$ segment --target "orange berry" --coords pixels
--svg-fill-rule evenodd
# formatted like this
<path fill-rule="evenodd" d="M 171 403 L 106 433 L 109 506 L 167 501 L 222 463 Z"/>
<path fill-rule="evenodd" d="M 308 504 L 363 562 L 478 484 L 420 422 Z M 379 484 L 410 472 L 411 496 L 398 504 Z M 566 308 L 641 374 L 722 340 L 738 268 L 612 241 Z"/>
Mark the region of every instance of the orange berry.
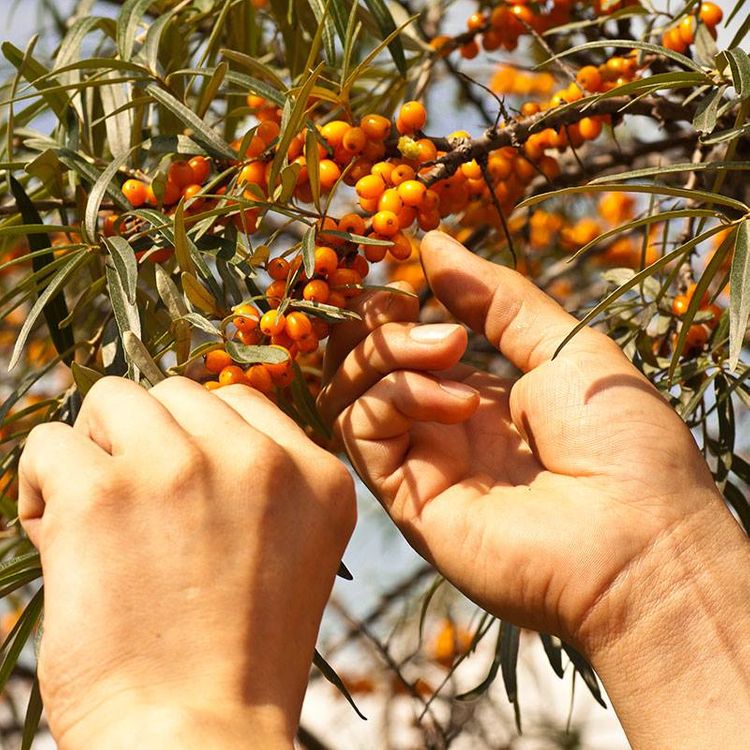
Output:
<path fill-rule="evenodd" d="M 483 13 L 479 12 L 474 12 L 467 20 L 467 29 L 474 31 L 482 29 L 487 23 L 487 17 Z"/>
<path fill-rule="evenodd" d="M 322 126 L 320 130 L 321 135 L 332 148 L 336 148 L 341 145 L 345 136 L 352 126 L 347 122 L 340 120 L 334 120 Z"/>
<path fill-rule="evenodd" d="M 691 45 L 694 41 L 695 37 L 696 22 L 694 16 L 690 15 L 682 19 L 678 26 L 679 32 L 683 42 L 687 45 Z"/>
<path fill-rule="evenodd" d="M 341 218 L 338 223 L 338 231 L 359 235 L 363 235 L 365 230 L 365 220 L 356 213 L 349 213 Z"/>
<path fill-rule="evenodd" d="M 389 211 L 397 214 L 403 208 L 403 202 L 396 188 L 388 188 L 381 195 L 378 202 L 378 211 Z"/>
<path fill-rule="evenodd" d="M 147 199 L 147 188 L 144 182 L 134 179 L 127 179 L 122 187 L 122 192 L 125 197 L 133 207 L 137 208 L 143 205 Z"/>
<path fill-rule="evenodd" d="M 233 363 L 231 356 L 223 349 L 217 349 L 207 353 L 204 360 L 206 369 L 213 374 L 218 374 L 224 369 L 232 365 Z"/>
<path fill-rule="evenodd" d="M 300 352 L 304 354 L 311 353 L 317 350 L 319 346 L 319 341 L 316 335 L 312 332 L 307 335 L 299 339 L 297 343 Z"/>
<path fill-rule="evenodd" d="M 602 124 L 600 120 L 594 117 L 583 117 L 578 124 L 581 136 L 586 140 L 594 140 L 599 137 L 602 131 Z"/>
<path fill-rule="evenodd" d="M 266 298 L 270 306 L 274 309 L 278 308 L 286 293 L 286 280 L 275 280 L 266 288 Z"/>
<path fill-rule="evenodd" d="M 416 143 L 418 150 L 418 159 L 420 163 L 432 161 L 437 158 L 437 148 L 433 142 L 430 139 L 425 138 L 417 140 Z"/>
<path fill-rule="evenodd" d="M 203 382 L 203 385 L 206 390 L 211 391 L 215 390 L 221 387 L 221 385 L 218 381 L 211 380 Z"/>
<path fill-rule="evenodd" d="M 336 235 L 330 234 L 331 231 L 338 231 L 338 224 L 331 216 L 326 216 L 325 218 L 321 218 L 317 223 L 317 238 L 320 243 L 332 246 L 337 246 L 343 244 L 344 239 Z"/>
<path fill-rule="evenodd" d="M 271 374 L 266 366 L 262 364 L 257 364 L 249 367 L 244 374 L 246 384 L 265 394 L 271 393 L 273 389 L 273 383 Z"/>
<path fill-rule="evenodd" d="M 418 207 L 424 202 L 427 189 L 423 183 L 413 179 L 402 182 L 398 185 L 398 194 L 405 206 Z"/>
<path fill-rule="evenodd" d="M 287 315 L 286 320 L 286 326 L 285 330 L 288 336 L 293 340 L 298 340 L 312 333 L 312 325 L 308 316 L 301 312 L 292 312 Z"/>
<path fill-rule="evenodd" d="M 341 292 L 337 291 L 331 291 L 328 298 L 327 304 L 339 308 L 344 308 L 346 305 L 346 298 Z"/>
<path fill-rule="evenodd" d="M 461 56 L 465 59 L 473 59 L 477 57 L 479 53 L 480 49 L 478 44 L 475 40 L 471 40 L 465 44 L 460 47 L 460 52 Z"/>
<path fill-rule="evenodd" d="M 390 181 L 393 186 L 397 186 L 408 180 L 413 180 L 416 176 L 413 168 L 407 164 L 401 164 L 394 167 L 390 174 Z"/>
<path fill-rule="evenodd" d="M 602 77 L 597 67 L 592 65 L 588 65 L 581 68 L 576 75 L 576 82 L 584 89 L 591 92 L 597 92 L 601 90 L 602 81 Z"/>
<path fill-rule="evenodd" d="M 364 131 L 361 127 L 351 127 L 344 135 L 340 146 L 350 155 L 359 154 L 364 148 L 367 142 L 367 137 Z"/>
<path fill-rule="evenodd" d="M 360 126 L 369 140 L 381 141 L 388 137 L 391 131 L 391 121 L 381 115 L 372 113 L 366 115 L 361 119 Z"/>
<path fill-rule="evenodd" d="M 723 11 L 719 6 L 712 2 L 703 2 L 700 7 L 699 15 L 701 20 L 707 27 L 712 28 L 719 24 L 723 18 Z"/>
<path fill-rule="evenodd" d="M 267 102 L 263 97 L 253 94 L 249 94 L 246 99 L 248 107 L 252 109 L 259 109 L 265 106 Z"/>
<path fill-rule="evenodd" d="M 688 352 L 702 349 L 708 341 L 709 335 L 709 331 L 708 327 L 702 324 L 692 324 L 688 330 L 685 340 L 685 348 Z"/>
<path fill-rule="evenodd" d="M 350 265 L 351 269 L 357 272 L 363 280 L 369 273 L 369 264 L 364 256 L 358 254 L 351 260 Z"/>
<path fill-rule="evenodd" d="M 415 220 L 417 216 L 417 209 L 409 206 L 403 206 L 397 215 L 400 229 L 408 228 Z"/>
<path fill-rule="evenodd" d="M 256 131 L 256 136 L 261 139 L 267 144 L 271 143 L 280 135 L 280 125 L 276 122 L 272 120 L 267 120 L 260 123 Z"/>
<path fill-rule="evenodd" d="M 306 284 L 303 290 L 303 299 L 310 301 L 317 302 L 324 304 L 328 301 L 330 293 L 329 285 L 325 281 L 319 280 L 312 280 Z"/>
<path fill-rule="evenodd" d="M 370 244 L 364 246 L 364 254 L 366 259 L 371 263 L 376 263 L 382 261 L 385 257 L 388 250 L 388 246 L 376 245 L 368 245 Z"/>
<path fill-rule="evenodd" d="M 395 259 L 402 261 L 407 260 L 411 257 L 412 251 L 412 246 L 408 237 L 401 233 L 399 233 L 392 237 L 393 245 L 388 250 Z"/>
<path fill-rule="evenodd" d="M 115 214 L 111 214 L 104 217 L 102 224 L 102 231 L 105 237 L 109 237 L 113 236 L 117 234 L 117 226 L 116 226 L 119 216 Z"/>
<path fill-rule="evenodd" d="M 401 107 L 398 118 L 404 128 L 404 132 L 414 132 L 422 129 L 426 121 L 426 111 L 422 103 L 417 101 L 408 101 Z"/>
<path fill-rule="evenodd" d="M 377 211 L 378 203 L 379 198 L 359 198 L 359 204 L 362 210 L 367 213 L 371 214 Z"/>
<path fill-rule="evenodd" d="M 346 298 L 357 296 L 362 291 L 354 287 L 361 285 L 362 281 L 361 275 L 353 269 L 343 268 L 338 268 L 334 273 L 329 276 L 329 282 L 331 289 L 339 292 Z"/>
<path fill-rule="evenodd" d="M 373 140 L 369 140 L 362 151 L 362 155 L 371 162 L 375 162 L 382 158 L 385 154 L 386 148 L 383 142 Z"/>
<path fill-rule="evenodd" d="M 371 199 L 378 199 L 385 189 L 385 182 L 378 174 L 370 174 L 360 179 L 355 186 L 355 190 L 360 198 Z"/>
<path fill-rule="evenodd" d="M 662 45 L 667 49 L 681 53 L 684 53 L 687 49 L 687 45 L 683 40 L 678 27 L 673 27 L 664 32 L 662 39 Z"/>
<path fill-rule="evenodd" d="M 175 161 L 169 166 L 167 175 L 168 179 L 178 187 L 183 189 L 188 186 L 197 182 L 192 168 L 188 161 Z"/>
<path fill-rule="evenodd" d="M 524 102 L 521 106 L 520 111 L 522 116 L 529 117 L 539 113 L 541 110 L 541 106 L 536 102 Z"/>
<path fill-rule="evenodd" d="M 433 51 L 443 58 L 448 55 L 450 51 L 452 40 L 450 36 L 444 35 L 439 35 L 431 39 L 429 44 Z"/>
<path fill-rule="evenodd" d="M 245 156 L 249 158 L 255 158 L 261 155 L 268 145 L 267 142 L 256 134 L 251 139 L 245 151 Z"/>
<path fill-rule="evenodd" d="M 220 385 L 224 386 L 236 384 L 246 384 L 245 374 L 239 366 L 233 365 L 229 365 L 221 370 L 219 377 L 219 381 Z"/>
<path fill-rule="evenodd" d="M 253 161 L 243 167 L 238 176 L 238 182 L 240 185 L 249 184 L 255 184 L 261 186 L 265 186 L 265 171 L 266 167 L 264 162 L 260 161 Z"/>
<path fill-rule="evenodd" d="M 181 189 L 168 179 L 165 184 L 163 197 L 162 199 L 164 205 L 169 206 L 178 202 L 182 193 Z"/>
<path fill-rule="evenodd" d="M 189 160 L 188 164 L 192 170 L 193 176 L 193 181 L 201 184 L 205 183 L 209 176 L 211 171 L 211 163 L 206 157 L 200 156 L 195 156 Z"/>
<path fill-rule="evenodd" d="M 233 321 L 236 328 L 242 331 L 249 331 L 257 328 L 260 318 L 260 313 L 253 305 L 247 304 L 243 304 L 234 309 L 236 316 Z"/>
<path fill-rule="evenodd" d="M 325 159 L 319 162 L 319 169 L 320 185 L 323 190 L 330 190 L 341 176 L 341 170 L 334 160 Z"/>
<path fill-rule="evenodd" d="M 275 280 L 285 280 L 288 276 L 290 268 L 289 262 L 284 258 L 279 257 L 269 260 L 266 266 L 266 270 L 270 277 Z"/>
<path fill-rule="evenodd" d="M 184 188 L 183 195 L 186 201 L 192 201 L 191 206 L 196 211 L 203 203 L 203 199 L 195 198 L 202 190 L 202 186 L 197 184 L 191 184 Z"/>
<path fill-rule="evenodd" d="M 461 165 L 461 170 L 464 176 L 469 179 L 482 179 L 482 171 L 480 166 L 475 159 L 471 161 Z"/>
<path fill-rule="evenodd" d="M 253 330 L 238 330 L 235 337 L 242 343 L 248 345 L 256 345 L 260 343 L 264 335 L 257 328 Z"/>
<path fill-rule="evenodd" d="M 286 321 L 284 314 L 277 311 L 279 310 L 269 310 L 260 318 L 260 329 L 265 335 L 274 336 L 284 332 Z"/>
<path fill-rule="evenodd" d="M 330 327 L 328 323 L 324 320 L 319 318 L 312 318 L 311 323 L 313 332 L 320 341 L 328 337 L 330 333 Z"/>
<path fill-rule="evenodd" d="M 391 179 L 395 166 L 389 161 L 380 161 L 372 165 L 371 173 L 380 177 L 384 182 L 386 186 L 391 185 Z"/>
<path fill-rule="evenodd" d="M 397 214 L 388 210 L 380 210 L 372 217 L 372 226 L 374 231 L 386 237 L 391 237 L 397 233 L 400 228 Z"/>
<path fill-rule="evenodd" d="M 674 315 L 679 316 L 684 315 L 688 308 L 690 301 L 689 297 L 684 294 L 677 294 L 672 303 L 672 311 Z"/>
<path fill-rule="evenodd" d="M 335 271 L 338 266 L 338 256 L 332 248 L 324 246 L 315 247 L 315 273 L 326 276 Z"/>

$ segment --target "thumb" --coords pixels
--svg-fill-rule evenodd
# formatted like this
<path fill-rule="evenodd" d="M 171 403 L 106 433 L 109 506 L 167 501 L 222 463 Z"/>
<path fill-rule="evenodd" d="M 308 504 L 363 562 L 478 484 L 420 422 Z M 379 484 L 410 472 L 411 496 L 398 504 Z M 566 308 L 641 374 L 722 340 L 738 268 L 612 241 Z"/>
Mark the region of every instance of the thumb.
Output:
<path fill-rule="evenodd" d="M 478 257 L 447 234 L 431 230 L 422 240 L 421 257 L 426 277 L 434 294 L 458 319 L 485 336 L 495 346 L 519 369 L 526 372 L 551 359 L 557 347 L 577 323 L 576 319 L 565 311 L 561 306 L 518 272 Z M 581 331 L 563 351 L 567 354 L 574 353 L 581 345 L 591 349 L 592 338 L 609 341 L 606 336 L 587 328 Z"/>

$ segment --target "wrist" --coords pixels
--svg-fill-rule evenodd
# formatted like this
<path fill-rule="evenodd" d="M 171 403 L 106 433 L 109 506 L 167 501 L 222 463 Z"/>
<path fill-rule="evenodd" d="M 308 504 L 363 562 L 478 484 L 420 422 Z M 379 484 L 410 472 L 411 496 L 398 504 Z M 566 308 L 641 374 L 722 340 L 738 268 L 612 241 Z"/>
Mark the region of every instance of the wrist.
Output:
<path fill-rule="evenodd" d="M 750 584 L 746 575 L 750 565 L 750 543 L 715 493 L 697 511 L 664 532 L 615 581 L 588 614 L 579 633 L 579 643 L 602 679 L 634 748 L 659 747 L 697 748 L 717 745 L 718 734 L 727 735 L 721 747 L 747 747 L 748 737 L 744 725 L 750 718 Z M 711 715 L 711 737 L 698 736 L 693 718 L 701 710 Z"/>
<path fill-rule="evenodd" d="M 108 748 L 108 750 L 161 750 L 166 747 L 182 750 L 204 750 L 209 747 L 218 750 L 242 748 L 256 748 L 264 750 L 292 750 L 294 733 L 290 731 L 288 718 L 281 710 L 274 707 L 254 707 L 218 712 L 214 710 L 163 704 L 136 705 L 132 704 L 118 705 L 111 704 L 102 707 L 56 739 L 60 750 L 87 750 L 94 747 Z"/>

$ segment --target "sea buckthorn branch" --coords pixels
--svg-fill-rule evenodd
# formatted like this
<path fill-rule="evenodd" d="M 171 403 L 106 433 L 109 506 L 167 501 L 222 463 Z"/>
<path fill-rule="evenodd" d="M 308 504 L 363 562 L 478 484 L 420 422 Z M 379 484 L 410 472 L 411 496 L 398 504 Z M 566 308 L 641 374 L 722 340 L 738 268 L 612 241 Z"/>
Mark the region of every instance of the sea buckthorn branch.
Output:
<path fill-rule="evenodd" d="M 430 172 L 419 177 L 428 186 L 453 175 L 462 164 L 488 155 L 492 151 L 508 146 L 516 148 L 542 129 L 550 128 L 557 129 L 577 123 L 583 119 L 598 116 L 625 114 L 650 116 L 660 122 L 692 121 L 696 106 L 652 96 L 636 98 L 625 96 L 598 100 L 591 103 L 585 110 L 566 108 L 559 112 L 547 111 L 489 128 L 477 139 L 464 138 L 457 141 L 439 138 L 430 138 L 438 148 L 447 152 L 444 156 L 437 158 Z"/>

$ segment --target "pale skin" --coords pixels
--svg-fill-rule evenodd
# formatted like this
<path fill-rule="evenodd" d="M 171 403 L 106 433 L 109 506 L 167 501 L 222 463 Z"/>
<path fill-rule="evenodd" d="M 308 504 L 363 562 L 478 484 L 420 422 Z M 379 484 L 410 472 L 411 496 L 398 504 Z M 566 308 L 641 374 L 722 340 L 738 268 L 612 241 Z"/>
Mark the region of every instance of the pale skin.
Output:
<path fill-rule="evenodd" d="M 605 335 L 586 328 L 553 361 L 552 354 L 576 321 L 520 275 L 477 258 L 441 233 L 429 233 L 423 243 L 423 263 L 433 291 L 459 320 L 485 336 L 524 374 L 516 380 L 501 379 L 460 364 L 467 335 L 462 325 L 417 325 L 417 305 L 407 296 L 380 292 L 357 302 L 364 321 L 339 326 L 329 346 L 321 411 L 337 428 L 353 464 L 409 541 L 466 595 L 503 619 L 566 638 L 593 661 L 634 748 L 745 748 L 750 735 L 750 631 L 747 539 L 723 505 L 706 466 L 683 422 Z M 75 428 L 49 425 L 33 431 L 21 464 L 20 511 L 24 527 L 43 555 L 46 615 L 40 662 L 41 682 L 53 732 L 62 748 L 161 748 L 165 737 L 179 738 L 179 747 L 291 747 L 322 609 L 354 522 L 353 488 L 343 469 L 263 397 L 237 385 L 210 394 L 191 382 L 174 378 L 147 393 L 126 382 L 106 380 L 91 390 Z"/>

